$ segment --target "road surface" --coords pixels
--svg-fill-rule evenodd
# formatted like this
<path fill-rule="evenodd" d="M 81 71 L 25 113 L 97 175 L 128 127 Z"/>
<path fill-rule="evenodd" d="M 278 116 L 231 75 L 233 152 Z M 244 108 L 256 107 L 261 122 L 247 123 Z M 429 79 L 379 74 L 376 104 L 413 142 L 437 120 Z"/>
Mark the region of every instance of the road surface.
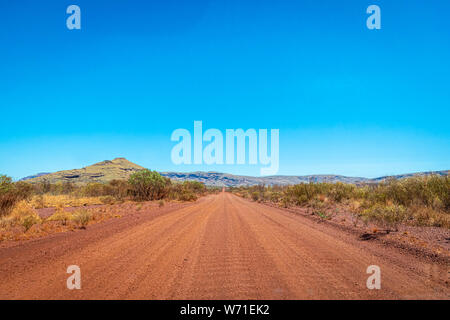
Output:
<path fill-rule="evenodd" d="M 89 226 L 86 230 L 62 233 L 0 248 L 0 299 L 417 299 L 449 299 L 448 266 L 432 263 L 371 241 L 360 241 L 357 237 L 296 214 L 243 199 L 228 193 L 204 197 L 194 203 L 181 205 L 175 208 L 162 208 L 158 214 L 144 212 Z M 81 270 L 81 290 L 69 290 L 66 285 L 68 265 L 78 265 Z M 366 268 L 371 265 L 378 265 L 381 271 L 381 289 L 368 290 Z"/>

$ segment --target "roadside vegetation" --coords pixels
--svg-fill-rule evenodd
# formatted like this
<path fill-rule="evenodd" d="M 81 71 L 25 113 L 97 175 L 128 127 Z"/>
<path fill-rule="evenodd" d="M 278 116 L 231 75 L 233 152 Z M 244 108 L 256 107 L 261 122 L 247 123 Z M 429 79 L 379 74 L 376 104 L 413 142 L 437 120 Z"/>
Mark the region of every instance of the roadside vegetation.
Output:
<path fill-rule="evenodd" d="M 57 226 L 65 230 L 77 228 L 84 229 L 93 221 L 99 221 L 116 215 L 103 209 L 93 210 L 89 207 L 99 207 L 96 205 L 109 205 L 135 203 L 136 211 L 140 211 L 144 202 L 154 201 L 156 207 L 162 207 L 169 201 L 194 201 L 205 194 L 219 191 L 213 188 L 206 188 L 204 184 L 194 181 L 174 182 L 154 171 L 142 170 L 132 174 L 128 180 L 114 180 L 108 183 L 93 183 L 82 185 L 76 185 L 68 182 L 52 184 L 45 181 L 33 184 L 25 182 L 13 182 L 10 177 L 0 175 L 0 240 L 10 238 L 11 230 L 19 230 L 23 233 L 27 233 L 33 227 L 46 230 L 51 226 Z M 44 219 L 39 216 L 39 209 L 52 208 L 52 214 Z"/>
<path fill-rule="evenodd" d="M 254 201 L 272 203 L 281 207 L 291 207 L 298 206 L 310 208 L 312 213 L 325 220 L 332 217 L 337 207 L 351 212 L 354 225 L 371 223 L 379 226 L 388 232 L 397 230 L 400 224 L 406 224 L 416 226 L 430 226 L 450 228 L 450 176 L 427 176 L 425 177 L 416 177 L 399 180 L 390 180 L 377 184 L 358 185 L 339 183 L 308 183 L 289 186 L 260 186 L 231 188 L 231 192 Z"/>

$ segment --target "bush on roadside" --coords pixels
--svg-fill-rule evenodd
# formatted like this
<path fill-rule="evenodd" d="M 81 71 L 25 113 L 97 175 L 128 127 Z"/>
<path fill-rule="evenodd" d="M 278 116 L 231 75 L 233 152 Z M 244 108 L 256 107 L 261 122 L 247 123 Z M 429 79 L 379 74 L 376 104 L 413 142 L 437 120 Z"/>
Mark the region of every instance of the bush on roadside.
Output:
<path fill-rule="evenodd" d="M 260 197 L 259 194 L 259 192 L 255 191 L 253 193 L 252 191 L 251 197 L 253 201 L 258 201 Z"/>
<path fill-rule="evenodd" d="M 108 194 L 112 196 L 116 199 L 120 201 L 124 200 L 125 198 L 129 196 L 130 192 L 130 185 L 127 181 L 121 180 L 113 180 L 109 182 L 109 186 L 110 194 Z"/>
<path fill-rule="evenodd" d="M 196 201 L 198 199 L 197 195 L 190 191 L 185 191 L 181 194 L 180 199 L 182 201 Z"/>
<path fill-rule="evenodd" d="M 21 182 L 13 183 L 11 178 L 4 175 L 0 175 L 0 216 L 4 216 L 9 214 L 16 204 L 21 201 L 29 198 L 32 194 L 33 188 L 30 184 L 25 182 Z"/>
<path fill-rule="evenodd" d="M 393 205 L 387 205 L 375 204 L 375 205 L 363 211 L 362 214 L 363 219 L 369 222 L 381 225 L 385 228 L 388 233 L 391 231 L 398 231 L 398 225 L 403 222 L 407 220 L 407 212 L 405 207 L 401 205 L 391 204 Z"/>
<path fill-rule="evenodd" d="M 89 222 L 90 221 L 92 220 L 92 215 L 88 210 L 82 209 L 74 212 L 72 216 L 73 221 L 82 229 L 85 229 Z"/>
<path fill-rule="evenodd" d="M 115 203 L 115 198 L 113 196 L 107 195 L 109 196 L 104 196 L 100 197 L 100 201 L 104 204 L 106 204 L 110 205 Z"/>
<path fill-rule="evenodd" d="M 400 223 L 407 223 L 413 225 L 450 227 L 450 176 L 443 176 L 432 175 L 423 177 L 415 177 L 403 179 L 391 179 L 378 183 L 358 185 L 342 183 L 304 183 L 287 186 L 255 186 L 230 188 L 232 193 L 246 198 L 250 198 L 254 201 L 270 201 L 283 207 L 296 206 L 309 206 L 316 210 L 324 210 L 318 207 L 319 202 L 329 205 L 340 205 L 351 211 L 354 215 L 352 220 L 356 226 L 359 221 L 376 223 L 384 226 L 389 230 L 395 230 Z"/>
<path fill-rule="evenodd" d="M 158 172 L 145 169 L 134 173 L 131 175 L 128 181 L 130 185 L 132 194 L 135 199 L 141 201 L 155 200 L 159 200 L 167 196 L 170 190 L 171 183 L 169 178 L 162 177 Z"/>
<path fill-rule="evenodd" d="M 34 224 L 38 224 L 42 222 L 42 220 L 33 208 L 24 200 L 22 200 L 13 208 L 9 217 L 12 224 L 21 225 L 25 228 L 25 232 L 29 230 Z"/>
<path fill-rule="evenodd" d="M 72 214 L 64 209 L 63 207 L 58 207 L 53 215 L 51 215 L 48 219 L 47 217 L 47 221 L 56 221 L 61 222 L 63 226 L 67 225 L 68 222 L 72 220 Z"/>
<path fill-rule="evenodd" d="M 18 200 L 17 196 L 14 191 L 14 186 L 11 178 L 4 175 L 0 175 L 0 216 L 3 216 L 8 215 L 11 210 L 17 202 Z"/>

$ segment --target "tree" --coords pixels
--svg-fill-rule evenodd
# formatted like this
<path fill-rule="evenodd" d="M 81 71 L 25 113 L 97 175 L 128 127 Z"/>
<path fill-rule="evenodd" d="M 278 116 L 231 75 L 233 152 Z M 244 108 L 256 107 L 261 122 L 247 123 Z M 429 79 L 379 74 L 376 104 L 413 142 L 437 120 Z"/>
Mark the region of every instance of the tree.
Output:
<path fill-rule="evenodd" d="M 158 172 L 145 169 L 132 174 L 129 179 L 129 184 L 130 184 L 132 193 L 135 198 L 142 201 L 149 200 L 159 200 L 163 198 L 168 194 L 171 183 L 170 179 L 161 176 Z"/>
<path fill-rule="evenodd" d="M 0 216 L 5 215 L 7 215 L 16 203 L 18 200 L 17 194 L 13 183 L 11 178 L 5 175 L 0 175 Z"/>

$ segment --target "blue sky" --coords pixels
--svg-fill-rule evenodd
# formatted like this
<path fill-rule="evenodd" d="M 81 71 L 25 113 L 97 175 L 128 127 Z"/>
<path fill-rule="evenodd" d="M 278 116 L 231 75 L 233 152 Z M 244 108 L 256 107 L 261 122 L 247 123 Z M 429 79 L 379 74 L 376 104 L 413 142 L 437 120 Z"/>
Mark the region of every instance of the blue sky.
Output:
<path fill-rule="evenodd" d="M 280 174 L 295 175 L 328 173 L 370 177 L 410 172 L 450 169 L 450 30 L 448 26 L 449 2 L 436 0 L 342 1 L 327 0 L 311 1 L 260 0 L 256 1 L 218 0 L 183 1 L 118 1 L 94 0 L 48 1 L 0 0 L 0 171 L 17 179 L 30 174 L 82 167 L 102 160 L 123 157 L 151 169 L 166 171 L 219 171 L 240 174 L 258 175 L 260 166 L 236 166 L 173 165 L 169 154 L 175 143 L 170 141 L 171 132 L 179 127 L 193 131 L 193 120 L 202 120 L 205 129 L 268 128 L 280 129 Z M 382 30 L 367 30 L 365 9 L 372 4 L 381 6 Z M 69 31 L 66 27 L 66 9 L 72 3 L 81 7 L 82 29 Z"/>

